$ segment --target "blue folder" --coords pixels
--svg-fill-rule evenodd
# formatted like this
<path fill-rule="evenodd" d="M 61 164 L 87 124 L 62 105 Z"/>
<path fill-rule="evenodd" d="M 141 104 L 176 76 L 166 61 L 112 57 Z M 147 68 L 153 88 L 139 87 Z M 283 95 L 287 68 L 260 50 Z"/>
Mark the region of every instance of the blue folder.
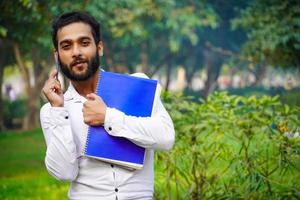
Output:
<path fill-rule="evenodd" d="M 109 72 L 100 72 L 96 94 L 101 97 L 108 107 L 115 108 L 123 112 L 127 115 L 139 117 L 150 117 L 151 115 L 154 104 L 159 95 L 159 91 L 157 81 L 149 79 Z M 123 166 L 124 167 L 134 169 L 140 169 L 143 167 L 145 154 L 145 149 L 137 145 L 125 138 L 112 136 L 107 133 L 103 126 L 90 126 L 88 132 L 84 155 L 90 157 L 111 163 Z"/>

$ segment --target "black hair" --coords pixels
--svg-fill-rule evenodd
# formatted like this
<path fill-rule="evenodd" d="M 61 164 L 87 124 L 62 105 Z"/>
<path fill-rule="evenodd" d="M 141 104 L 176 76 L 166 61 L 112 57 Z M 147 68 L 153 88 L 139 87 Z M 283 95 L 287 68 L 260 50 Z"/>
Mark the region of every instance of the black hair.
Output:
<path fill-rule="evenodd" d="M 94 39 L 96 44 L 98 44 L 101 40 L 100 24 L 94 17 L 89 14 L 85 12 L 75 11 L 71 12 L 65 13 L 61 15 L 56 19 L 52 22 L 52 41 L 55 48 L 57 50 L 58 48 L 57 33 L 59 29 L 63 27 L 72 23 L 78 22 L 82 22 L 89 25 L 91 27 L 92 33 Z"/>

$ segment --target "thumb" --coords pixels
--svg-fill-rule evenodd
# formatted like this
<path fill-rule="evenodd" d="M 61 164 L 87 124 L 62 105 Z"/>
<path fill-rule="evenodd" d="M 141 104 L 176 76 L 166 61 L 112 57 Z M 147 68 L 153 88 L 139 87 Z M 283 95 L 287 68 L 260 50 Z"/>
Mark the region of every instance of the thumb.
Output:
<path fill-rule="evenodd" d="M 94 93 L 89 93 L 91 94 L 87 94 L 87 96 L 86 96 L 88 100 L 95 100 L 99 97 Z"/>

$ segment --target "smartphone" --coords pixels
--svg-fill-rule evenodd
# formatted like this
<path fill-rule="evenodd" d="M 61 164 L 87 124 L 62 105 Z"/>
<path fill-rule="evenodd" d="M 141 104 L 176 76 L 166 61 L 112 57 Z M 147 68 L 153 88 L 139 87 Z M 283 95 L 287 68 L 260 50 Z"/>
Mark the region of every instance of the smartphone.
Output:
<path fill-rule="evenodd" d="M 56 80 L 58 80 L 58 76 L 60 71 L 60 63 L 59 65 L 57 54 L 54 54 L 55 64 L 56 68 L 58 73 L 57 72 Z"/>

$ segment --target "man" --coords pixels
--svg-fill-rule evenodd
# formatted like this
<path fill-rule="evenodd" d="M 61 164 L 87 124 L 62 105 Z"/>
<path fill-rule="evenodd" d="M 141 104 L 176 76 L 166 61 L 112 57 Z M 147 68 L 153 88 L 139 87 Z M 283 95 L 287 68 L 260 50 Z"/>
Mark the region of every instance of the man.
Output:
<path fill-rule="evenodd" d="M 72 12 L 61 15 L 52 25 L 53 31 L 52 36 L 56 56 L 60 65 L 61 71 L 71 82 L 67 92 L 63 94 L 60 83 L 57 79 L 58 71 L 53 69 L 42 91 L 49 102 L 42 107 L 40 113 L 41 123 L 47 146 L 45 161 L 48 172 L 58 179 L 71 181 L 71 186 L 68 195 L 70 199 L 152 199 L 153 193 L 153 163 L 154 149 L 169 150 L 174 142 L 175 133 L 172 121 L 159 99 L 151 117 L 141 118 L 126 115 L 121 111 L 106 106 L 105 102 L 94 93 L 98 82 L 99 66 L 99 56 L 103 55 L 103 44 L 100 38 L 100 25 L 93 17 L 86 13 L 78 12 Z M 142 147 L 146 148 L 146 154 L 143 169 L 131 171 L 115 165 L 82 156 L 88 130 L 88 126 L 97 126 L 102 125 L 113 136 L 125 137 Z"/>

